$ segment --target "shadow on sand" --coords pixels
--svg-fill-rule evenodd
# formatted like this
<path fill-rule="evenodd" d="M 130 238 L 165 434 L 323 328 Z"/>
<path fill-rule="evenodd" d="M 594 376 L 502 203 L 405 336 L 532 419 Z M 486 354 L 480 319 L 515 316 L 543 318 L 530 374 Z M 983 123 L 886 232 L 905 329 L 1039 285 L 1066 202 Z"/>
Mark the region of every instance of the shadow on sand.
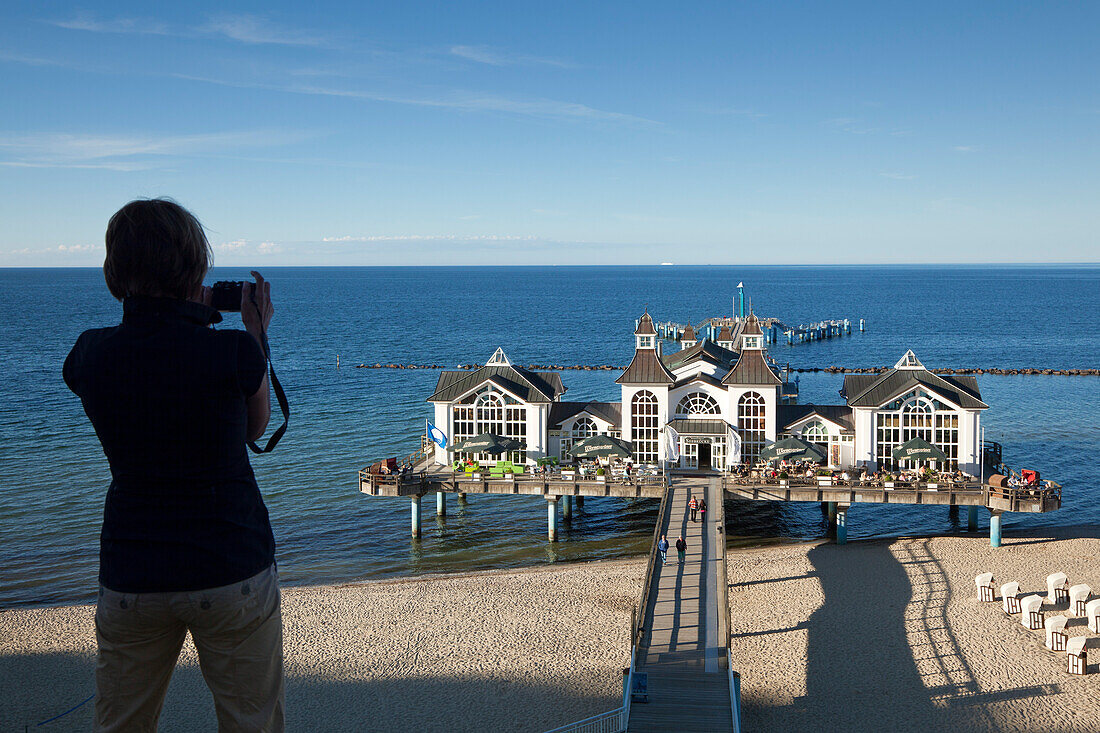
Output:
<path fill-rule="evenodd" d="M 617 706 L 619 698 L 584 695 L 549 681 L 545 684 L 527 683 L 471 675 L 465 678 L 437 678 L 393 679 L 352 682 L 295 676 L 287 679 L 287 731 L 543 731 Z M 0 731 L 30 732 L 89 731 L 93 725 L 93 702 L 88 702 L 64 717 L 39 727 L 39 723 L 65 711 L 93 694 L 94 658 L 74 654 L 0 655 Z M 196 666 L 181 664 L 174 673 L 160 721 L 159 732 L 217 730 L 212 699 Z"/>

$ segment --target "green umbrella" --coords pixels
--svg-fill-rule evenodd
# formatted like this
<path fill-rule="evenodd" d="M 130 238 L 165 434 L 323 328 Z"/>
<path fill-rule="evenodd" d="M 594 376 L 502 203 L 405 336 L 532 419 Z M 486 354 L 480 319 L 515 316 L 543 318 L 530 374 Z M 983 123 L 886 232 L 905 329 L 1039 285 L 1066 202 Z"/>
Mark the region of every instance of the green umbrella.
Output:
<path fill-rule="evenodd" d="M 940 449 L 919 437 L 915 437 L 893 449 L 891 456 L 893 460 L 932 461 L 946 462 L 946 455 Z"/>
<path fill-rule="evenodd" d="M 796 437 L 789 437 L 768 446 L 761 450 L 760 459 L 765 462 L 783 459 L 791 461 L 800 461 L 807 460 L 820 463 L 825 461 L 825 455 L 819 448 Z"/>
<path fill-rule="evenodd" d="M 626 458 L 633 457 L 630 443 L 621 440 L 607 435 L 596 435 L 580 441 L 570 449 L 569 454 L 576 458 L 595 458 L 618 457 Z"/>
<path fill-rule="evenodd" d="M 499 455 L 506 452 L 515 451 L 525 448 L 525 443 L 514 439 L 489 433 L 484 433 L 452 445 L 452 451 L 463 453 L 486 453 L 494 455 Z"/>

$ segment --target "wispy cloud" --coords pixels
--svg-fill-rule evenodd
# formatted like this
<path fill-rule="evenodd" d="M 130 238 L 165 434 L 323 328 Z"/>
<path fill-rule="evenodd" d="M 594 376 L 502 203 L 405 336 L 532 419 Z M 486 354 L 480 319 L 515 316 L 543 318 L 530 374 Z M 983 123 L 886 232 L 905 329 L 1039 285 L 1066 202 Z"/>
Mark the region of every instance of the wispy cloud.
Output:
<path fill-rule="evenodd" d="M 319 33 L 298 28 L 290 28 L 276 24 L 261 16 L 245 14 L 224 14 L 212 17 L 207 23 L 197 29 L 201 32 L 222 36 L 245 44 L 303 46 L 319 47 L 330 45 L 334 40 L 330 37 Z"/>
<path fill-rule="evenodd" d="M 0 133 L 0 164 L 8 167 L 73 168 L 95 168 L 124 171 L 138 170 L 153 167 L 150 157 L 191 156 L 246 147 L 263 147 L 283 145 L 304 139 L 307 135 L 302 133 L 272 130 L 250 130 L 199 134 L 158 136 L 150 135 L 111 135 L 46 133 L 16 135 Z"/>
<path fill-rule="evenodd" d="M 753 119 L 760 119 L 768 116 L 767 114 L 748 108 L 718 108 L 707 111 L 711 114 L 723 116 L 739 117 Z"/>
<path fill-rule="evenodd" d="M 953 150 L 957 152 L 966 153 L 976 152 L 980 150 L 980 146 L 972 145 L 958 145 L 953 147 Z"/>
<path fill-rule="evenodd" d="M 566 119 L 617 122 L 656 126 L 659 122 L 633 115 L 597 109 L 584 104 L 548 99 L 516 99 L 485 93 L 458 91 L 439 96 L 400 96 L 369 91 L 307 85 L 288 85 L 241 82 L 180 74 L 175 74 L 175 78 L 238 88 L 250 88 L 299 94 L 327 96 L 426 107 L 444 108 L 472 112 L 497 112 L 525 116 L 554 119 Z"/>
<path fill-rule="evenodd" d="M 902 137 L 912 135 L 912 130 L 904 128 L 885 128 L 866 125 L 859 118 L 849 117 L 836 117 L 823 120 L 822 125 L 836 130 L 857 135 L 864 135 L 885 134 L 896 137 Z"/>
<path fill-rule="evenodd" d="M 71 68 L 73 65 L 67 62 L 55 59 L 27 55 L 0 50 L 0 62 L 16 63 L 31 66 Z"/>
<path fill-rule="evenodd" d="M 909 174 L 905 174 L 896 172 L 884 172 L 879 173 L 880 176 L 894 180 L 914 180 L 917 176 Z"/>
<path fill-rule="evenodd" d="M 167 25 L 159 21 L 147 19 L 122 17 L 111 19 L 98 19 L 88 13 L 81 13 L 68 20 L 47 20 L 49 24 L 66 29 L 102 33 L 168 35 L 172 34 Z"/>
<path fill-rule="evenodd" d="M 561 68 L 576 68 L 576 64 L 564 60 L 510 52 L 485 46 L 454 45 L 450 49 L 450 53 L 455 56 L 481 64 L 496 66 L 537 65 L 551 66 Z"/>

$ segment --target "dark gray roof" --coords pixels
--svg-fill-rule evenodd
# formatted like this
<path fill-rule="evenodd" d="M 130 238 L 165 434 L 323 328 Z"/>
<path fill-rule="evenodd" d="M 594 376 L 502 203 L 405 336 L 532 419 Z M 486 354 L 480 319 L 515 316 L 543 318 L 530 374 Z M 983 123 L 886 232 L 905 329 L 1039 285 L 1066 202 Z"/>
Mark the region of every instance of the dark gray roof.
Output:
<path fill-rule="evenodd" d="M 472 372 L 458 371 L 445 371 L 441 373 L 434 393 L 428 398 L 428 402 L 450 402 L 486 382 L 491 382 L 530 403 L 551 402 L 566 391 L 559 372 L 533 372 L 520 367 L 495 365 L 482 367 Z"/>
<path fill-rule="evenodd" d="M 737 352 L 724 348 L 709 340 L 704 339 L 693 346 L 671 354 L 662 356 L 662 361 L 667 368 L 674 371 L 696 361 L 703 360 L 727 370 L 732 368 L 739 356 Z"/>
<path fill-rule="evenodd" d="M 732 342 L 734 337 L 730 329 L 727 325 L 723 325 L 720 329 L 716 339 L 716 341 L 721 342 Z"/>
<path fill-rule="evenodd" d="M 787 429 L 793 424 L 812 415 L 817 415 L 839 425 L 847 431 L 853 430 L 853 424 L 851 415 L 852 411 L 848 405 L 787 404 L 777 406 L 777 423 L 780 430 Z"/>
<path fill-rule="evenodd" d="M 842 392 L 851 407 L 879 407 L 914 388 L 920 386 L 965 409 L 985 409 L 989 406 L 982 401 L 976 378 L 968 375 L 937 375 L 925 369 L 893 369 L 881 374 L 864 375 L 866 374 L 846 375 Z"/>
<path fill-rule="evenodd" d="M 680 340 L 682 341 L 686 340 L 695 341 L 696 337 L 695 332 L 693 326 L 689 324 L 685 328 L 683 332 Z"/>
<path fill-rule="evenodd" d="M 656 335 L 657 332 L 654 326 L 652 318 L 646 311 L 639 321 L 638 326 L 635 332 L 635 335 Z"/>
<path fill-rule="evenodd" d="M 674 383 L 673 388 L 677 388 L 697 381 L 704 382 L 719 388 L 724 388 L 720 379 L 708 374 L 697 373 L 681 378 Z"/>
<path fill-rule="evenodd" d="M 673 384 L 675 380 L 674 376 L 664 365 L 654 349 L 638 349 L 628 367 L 615 382 L 621 384 Z"/>
<path fill-rule="evenodd" d="M 718 419 L 711 419 L 690 418 L 686 419 L 674 419 L 667 424 L 680 434 L 697 434 L 724 435 L 728 430 L 727 424 L 724 420 Z"/>
<path fill-rule="evenodd" d="M 586 412 L 596 417 L 606 421 L 617 427 L 622 426 L 621 402 L 559 402 L 551 404 L 549 419 L 549 429 L 559 429 L 563 422 L 581 413 Z"/>
<path fill-rule="evenodd" d="M 734 384 L 745 385 L 781 385 L 781 381 L 768 365 L 765 360 L 762 351 L 748 350 L 742 352 L 736 364 L 723 379 L 722 383 L 726 385 Z"/>

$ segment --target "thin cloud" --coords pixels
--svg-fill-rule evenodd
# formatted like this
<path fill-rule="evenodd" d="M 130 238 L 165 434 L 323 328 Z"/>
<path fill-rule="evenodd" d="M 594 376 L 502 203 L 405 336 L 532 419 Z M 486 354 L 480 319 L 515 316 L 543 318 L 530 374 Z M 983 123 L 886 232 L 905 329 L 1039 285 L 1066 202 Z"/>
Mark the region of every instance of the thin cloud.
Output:
<path fill-rule="evenodd" d="M 216 151 L 246 147 L 264 147 L 288 144 L 306 138 L 302 133 L 273 130 L 253 130 L 201 134 L 165 136 L 139 135 L 48 134 L 0 135 L 0 153 L 8 159 L 0 160 L 0 164 L 9 167 L 38 167 L 99 168 L 124 171 L 144 169 L 153 166 L 148 160 L 129 160 L 135 158 L 200 155 Z"/>
<path fill-rule="evenodd" d="M 484 46 L 455 45 L 450 48 L 450 54 L 477 63 L 494 66 L 539 65 L 551 66 L 559 68 L 576 68 L 576 65 L 570 62 L 553 58 L 513 53 Z"/>
<path fill-rule="evenodd" d="M 305 85 L 286 85 L 239 82 L 180 74 L 174 74 L 174 78 L 237 88 L 249 88 L 298 94 L 327 96 L 426 107 L 444 108 L 472 112 L 498 112 L 540 118 L 589 120 L 640 124 L 650 126 L 661 125 L 656 121 L 628 114 L 602 110 L 578 103 L 546 99 L 520 100 L 483 93 L 457 91 L 448 96 L 432 97 L 398 96 L 367 91 Z"/>
<path fill-rule="evenodd" d="M 69 20 L 48 20 L 47 23 L 65 29 L 101 33 L 134 34 L 163 35 L 172 35 L 167 25 L 158 21 L 146 19 L 121 17 L 108 20 L 97 19 L 89 14 L 79 14 Z"/>
<path fill-rule="evenodd" d="M 914 175 L 906 174 L 894 172 L 880 172 L 880 176 L 890 179 L 895 180 L 913 180 L 917 177 Z"/>
<path fill-rule="evenodd" d="M 717 109 L 709 110 L 710 114 L 725 116 L 740 117 L 754 119 L 760 119 L 768 116 L 767 114 L 748 108 L 721 108 Z"/>
<path fill-rule="evenodd" d="M 954 151 L 964 153 L 977 152 L 981 148 L 975 145 L 960 145 L 952 147 Z"/>
<path fill-rule="evenodd" d="M 197 29 L 204 33 L 221 36 L 243 43 L 257 45 L 278 45 L 320 47 L 331 45 L 332 39 L 318 33 L 280 26 L 260 16 L 243 14 L 230 15 L 226 14 L 212 17 L 206 24 Z"/>

